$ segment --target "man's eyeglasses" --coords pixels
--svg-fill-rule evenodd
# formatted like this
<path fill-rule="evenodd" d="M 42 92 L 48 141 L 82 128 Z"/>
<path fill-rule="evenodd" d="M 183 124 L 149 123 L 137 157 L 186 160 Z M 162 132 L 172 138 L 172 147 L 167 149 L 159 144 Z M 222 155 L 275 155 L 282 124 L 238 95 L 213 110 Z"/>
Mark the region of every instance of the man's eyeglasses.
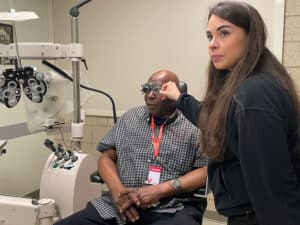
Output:
<path fill-rule="evenodd" d="M 141 87 L 142 87 L 141 90 L 144 94 L 147 94 L 151 92 L 152 91 L 157 94 L 158 94 L 160 89 L 161 89 L 162 85 L 157 83 L 144 83 L 146 84 L 142 84 Z"/>

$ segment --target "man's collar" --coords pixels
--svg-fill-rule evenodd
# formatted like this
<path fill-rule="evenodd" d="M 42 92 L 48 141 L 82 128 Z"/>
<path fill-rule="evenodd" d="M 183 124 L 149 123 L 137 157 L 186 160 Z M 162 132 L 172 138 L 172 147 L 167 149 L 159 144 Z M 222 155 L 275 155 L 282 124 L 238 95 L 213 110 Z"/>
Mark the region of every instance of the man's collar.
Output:
<path fill-rule="evenodd" d="M 177 108 L 169 117 L 165 118 L 159 118 L 154 116 L 154 121 L 156 126 L 159 126 L 163 124 L 163 123 L 170 124 L 175 121 L 178 116 L 178 113 Z M 148 118 L 147 119 L 149 124 L 151 121 L 152 114 L 149 114 Z"/>

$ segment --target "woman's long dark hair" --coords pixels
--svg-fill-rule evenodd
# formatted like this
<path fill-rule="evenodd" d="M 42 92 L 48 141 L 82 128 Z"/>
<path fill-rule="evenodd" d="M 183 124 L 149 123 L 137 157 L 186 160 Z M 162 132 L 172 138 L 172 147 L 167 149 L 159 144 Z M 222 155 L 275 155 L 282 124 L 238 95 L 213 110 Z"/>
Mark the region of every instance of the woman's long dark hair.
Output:
<path fill-rule="evenodd" d="M 210 9 L 208 19 L 213 15 L 220 17 L 243 29 L 247 35 L 247 39 L 245 49 L 243 54 L 238 62 L 231 71 L 217 70 L 211 62 L 208 68 L 208 84 L 200 115 L 200 127 L 202 131 L 200 138 L 200 142 L 202 146 L 202 154 L 210 159 L 223 160 L 225 148 L 226 124 L 230 106 L 233 100 L 233 97 L 240 84 L 247 78 L 252 75 L 254 70 L 258 70 L 271 73 L 281 86 L 290 97 L 292 102 L 295 106 L 297 120 L 300 121 L 299 117 L 300 111 L 300 106 L 295 87 L 291 78 L 283 66 L 269 50 L 266 46 L 266 28 L 262 18 L 256 9 L 248 4 L 243 2 L 229 1 L 223 1 L 218 3 Z"/>

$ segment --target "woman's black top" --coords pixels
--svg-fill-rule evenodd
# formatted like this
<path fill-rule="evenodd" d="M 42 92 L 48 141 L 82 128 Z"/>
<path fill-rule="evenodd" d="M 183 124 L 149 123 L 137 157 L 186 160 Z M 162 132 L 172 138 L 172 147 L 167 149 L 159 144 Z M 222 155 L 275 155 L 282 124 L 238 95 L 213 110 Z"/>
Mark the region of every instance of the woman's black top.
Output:
<path fill-rule="evenodd" d="M 271 75 L 259 73 L 252 76 L 245 80 L 237 90 L 231 105 L 226 125 L 226 147 L 223 161 L 209 160 L 208 169 L 209 184 L 214 194 L 215 205 L 218 212 L 227 217 L 235 216 L 253 210 L 258 220 L 260 225 L 300 225 L 300 141 L 297 121 L 293 104 L 288 96 Z M 178 107 L 193 124 L 198 125 L 198 120 L 201 109 L 201 103 L 188 94 L 182 94 L 177 103 Z"/>

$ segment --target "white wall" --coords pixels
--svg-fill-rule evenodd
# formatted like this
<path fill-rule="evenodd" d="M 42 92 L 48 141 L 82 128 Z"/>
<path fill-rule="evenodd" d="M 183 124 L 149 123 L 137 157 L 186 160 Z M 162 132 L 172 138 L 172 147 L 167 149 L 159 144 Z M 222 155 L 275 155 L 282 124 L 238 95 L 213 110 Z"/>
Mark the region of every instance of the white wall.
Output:
<path fill-rule="evenodd" d="M 82 8 L 79 16 L 80 26 L 80 42 L 84 44 L 84 48 L 89 70 L 84 72 L 92 86 L 110 93 L 115 99 L 118 111 L 122 112 L 138 104 L 143 104 L 143 98 L 140 92 L 140 84 L 144 83 L 151 74 L 160 69 L 168 69 L 177 73 L 181 79 L 187 82 L 191 94 L 201 98 L 206 84 L 206 67 L 208 62 L 207 41 L 205 36 L 207 12 L 210 4 L 215 1 L 190 0 L 186 1 L 178 0 L 124 0 L 120 1 L 116 0 L 103 1 L 95 0 Z M 282 53 L 282 41 L 284 5 L 284 0 L 268 0 L 264 1 L 254 0 L 247 1 L 256 6 L 266 21 L 270 35 L 268 44 L 280 60 Z M 56 42 L 70 42 L 70 17 L 68 12 L 72 5 L 81 1 L 71 0 L 67 1 L 53 0 L 54 10 L 54 29 Z M 107 99 L 97 94 L 89 100 L 86 107 L 89 114 L 106 114 L 111 115 L 111 107 Z M 68 35 L 65 35 L 66 30 Z"/>
<path fill-rule="evenodd" d="M 23 195 L 39 189 L 40 179 L 43 167 L 49 152 L 43 145 L 45 134 L 43 133 L 36 134 L 30 135 L 24 137 L 9 139 L 6 149 L 7 149 L 7 153 L 0 158 L 0 193 L 15 195 Z M 41 19 L 23 22 L 16 22 L 17 29 L 18 41 L 24 42 L 43 41 L 49 41 L 53 38 L 52 25 L 52 9 L 50 0 L 12 0 L 12 7 L 19 11 L 35 11 L 40 17 Z M 21 100 L 16 107 L 9 109 L 4 105 L 0 103 L 0 129 L 9 125 L 19 124 L 26 122 L 26 114 L 23 101 L 22 99 L 27 96 L 23 95 Z M 10 0 L 1 0 L 0 9 L 1 12 L 5 12 L 9 11 L 10 5 Z M 22 61 L 23 66 L 35 65 L 40 69 L 41 67 L 39 61 Z M 0 137 L 6 135 L 5 131 L 1 130 Z M 5 69 L 2 65 L 0 68 Z M 6 23 L 10 22 L 0 21 Z"/>

